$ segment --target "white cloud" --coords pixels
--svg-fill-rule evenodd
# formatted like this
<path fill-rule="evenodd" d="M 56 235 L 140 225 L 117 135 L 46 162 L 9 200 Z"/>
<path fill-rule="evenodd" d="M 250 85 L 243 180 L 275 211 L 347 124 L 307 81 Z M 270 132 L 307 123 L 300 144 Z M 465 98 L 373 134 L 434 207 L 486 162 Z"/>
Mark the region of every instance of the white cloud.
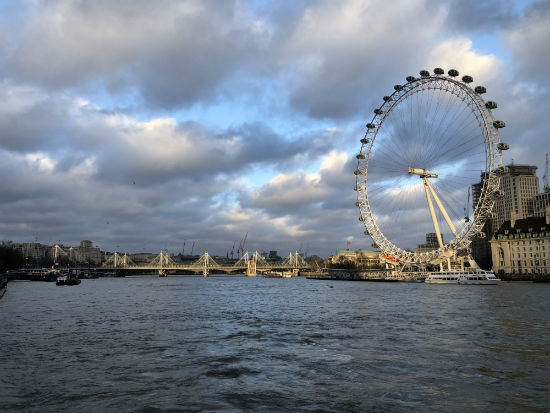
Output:
<path fill-rule="evenodd" d="M 355 155 L 366 122 L 388 92 L 422 69 L 455 68 L 487 87 L 487 97 L 500 104 L 494 115 L 507 123 L 502 139 L 512 144 L 506 160 L 543 165 L 543 153 L 550 150 L 549 89 L 549 5 L 540 1 L 502 11 L 494 0 L 463 2 L 349 0 L 267 4 L 243 1 L 167 1 L 159 4 L 145 0 L 77 2 L 61 0 L 23 3 L 18 19 L 0 18 L 0 162 L 0 217 L 0 232 L 6 237 L 20 240 L 62 238 L 68 242 L 90 237 L 104 248 L 125 244 L 128 250 L 145 248 L 157 251 L 167 244 L 177 246 L 190 239 L 215 253 L 222 253 L 248 230 L 251 247 L 291 251 L 303 243 L 322 254 L 344 247 L 352 239 L 356 248 L 370 244 L 359 221 L 353 190 Z M 420 243 L 429 227 L 418 227 L 406 243 Z M 501 40 L 500 50 L 491 51 L 487 44 Z M 198 119 L 196 113 L 210 113 Z"/>
<path fill-rule="evenodd" d="M 478 79 L 486 84 L 501 75 L 502 63 L 494 54 L 484 55 L 473 50 L 473 43 L 471 39 L 464 37 L 459 37 L 442 42 L 436 45 L 429 55 L 424 65 L 431 71 L 436 67 L 442 67 L 446 71 L 453 68 L 459 71 L 461 76 L 468 74 L 474 78 L 474 82 L 478 82 Z"/>

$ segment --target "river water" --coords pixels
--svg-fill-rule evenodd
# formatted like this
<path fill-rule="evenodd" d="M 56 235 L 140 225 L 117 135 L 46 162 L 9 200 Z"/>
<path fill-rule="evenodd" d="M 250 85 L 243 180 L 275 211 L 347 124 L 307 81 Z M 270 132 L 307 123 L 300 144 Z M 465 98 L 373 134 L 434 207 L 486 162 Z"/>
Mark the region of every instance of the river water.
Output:
<path fill-rule="evenodd" d="M 275 279 L 219 276 L 215 277 L 141 277 L 86 279 L 78 286 L 60 288 L 49 282 L 11 282 L 0 304 L 0 412 L 244 412 L 550 412 L 550 284 L 507 283 L 497 286 L 430 285 L 413 283 L 340 282 L 299 278 Z"/>

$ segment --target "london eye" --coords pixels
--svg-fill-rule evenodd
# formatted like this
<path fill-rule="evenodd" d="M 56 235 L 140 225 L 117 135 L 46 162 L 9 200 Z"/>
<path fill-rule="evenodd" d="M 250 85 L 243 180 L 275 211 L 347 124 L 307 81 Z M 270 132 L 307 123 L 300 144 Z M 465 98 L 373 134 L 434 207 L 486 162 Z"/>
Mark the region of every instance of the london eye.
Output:
<path fill-rule="evenodd" d="M 418 77 L 408 76 L 404 84 L 395 85 L 392 92 L 383 97 L 381 105 L 375 109 L 373 119 L 367 125 L 357 158 L 356 179 L 357 206 L 360 211 L 359 220 L 364 223 L 366 233 L 380 249 L 386 262 L 402 265 L 411 264 L 439 264 L 450 261 L 453 256 L 469 254 L 469 246 L 473 237 L 484 237 L 482 230 L 486 220 L 491 217 L 494 203 L 502 194 L 499 185 L 499 175 L 507 172 L 502 163 L 502 151 L 508 149 L 508 145 L 501 142 L 499 130 L 505 126 L 504 122 L 495 119 L 492 112 L 497 108 L 497 103 L 484 100 L 485 86 L 473 86 L 473 78 L 467 75 L 460 77 L 458 70 L 450 69 L 446 75 L 443 69 L 437 68 L 431 73 L 423 69 Z M 471 209 L 466 200 L 470 186 L 481 180 L 482 184 Z M 436 233 L 437 245 L 433 248 L 420 248 L 426 233 Z"/>

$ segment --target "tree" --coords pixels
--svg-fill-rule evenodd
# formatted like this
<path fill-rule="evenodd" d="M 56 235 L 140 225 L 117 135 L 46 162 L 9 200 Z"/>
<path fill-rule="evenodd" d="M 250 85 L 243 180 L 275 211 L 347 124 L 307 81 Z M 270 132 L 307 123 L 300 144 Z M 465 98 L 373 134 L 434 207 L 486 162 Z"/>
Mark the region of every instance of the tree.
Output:
<path fill-rule="evenodd" d="M 14 249 L 10 242 L 2 242 L 0 245 L 0 272 L 2 272 L 11 269 L 15 269 L 19 268 L 24 265 L 25 261 L 23 256 L 21 253 Z"/>

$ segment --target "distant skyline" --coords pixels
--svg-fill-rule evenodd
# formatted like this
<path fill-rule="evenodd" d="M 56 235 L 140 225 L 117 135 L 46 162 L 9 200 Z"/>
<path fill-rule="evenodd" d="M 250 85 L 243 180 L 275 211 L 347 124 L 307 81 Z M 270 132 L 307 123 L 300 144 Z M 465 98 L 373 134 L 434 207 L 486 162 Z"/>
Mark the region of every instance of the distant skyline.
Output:
<path fill-rule="evenodd" d="M 544 173 L 544 154 L 550 151 L 550 3 L 546 1 L 442 0 L 264 2 L 260 0 L 242 1 L 29 1 L 0 2 L 0 240 L 75 245 L 87 238 L 104 250 L 153 253 L 165 248 L 176 254 L 195 243 L 194 253 L 224 255 L 248 233 L 245 250 L 277 250 L 282 257 L 297 250 L 323 256 L 344 248 L 370 249 L 355 203 L 355 158 L 365 126 L 383 97 L 421 69 L 454 68 L 488 88 L 485 98 L 498 102 L 498 118 L 506 122 L 501 139 L 510 144 L 503 163 L 537 165 L 539 179 Z M 418 244 L 425 242 L 425 234 L 419 234 Z"/>

